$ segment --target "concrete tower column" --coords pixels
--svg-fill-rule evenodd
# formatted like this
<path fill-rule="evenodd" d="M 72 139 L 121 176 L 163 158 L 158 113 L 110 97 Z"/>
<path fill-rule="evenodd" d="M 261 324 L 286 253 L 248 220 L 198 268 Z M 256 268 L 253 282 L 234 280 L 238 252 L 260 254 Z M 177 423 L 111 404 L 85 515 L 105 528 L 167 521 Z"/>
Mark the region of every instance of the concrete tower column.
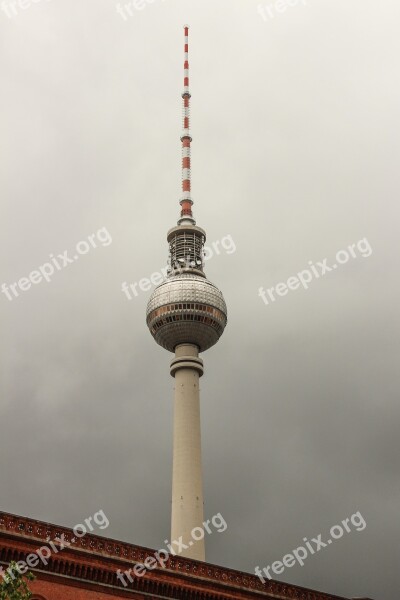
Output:
<path fill-rule="evenodd" d="M 199 379 L 203 372 L 203 362 L 198 356 L 198 347 L 191 344 L 180 344 L 175 349 L 175 357 L 171 362 L 171 375 L 175 378 L 174 407 L 173 460 L 172 503 L 171 541 L 182 539 L 188 549 L 181 552 L 181 556 L 203 561 L 205 560 L 205 547 L 204 538 L 196 541 L 192 538 L 191 533 L 194 527 L 203 528 L 203 498 L 201 448 Z M 194 537 L 201 537 L 200 530 L 196 530 Z"/>

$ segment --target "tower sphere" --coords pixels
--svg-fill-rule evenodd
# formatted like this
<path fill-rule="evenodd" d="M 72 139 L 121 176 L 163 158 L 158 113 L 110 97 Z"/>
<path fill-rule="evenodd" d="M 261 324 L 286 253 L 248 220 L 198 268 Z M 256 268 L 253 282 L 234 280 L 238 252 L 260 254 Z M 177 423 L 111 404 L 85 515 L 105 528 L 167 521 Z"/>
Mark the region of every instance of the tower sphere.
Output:
<path fill-rule="evenodd" d="M 221 336 L 227 323 L 227 308 L 221 291 L 213 284 L 203 276 L 187 272 L 176 275 L 171 275 L 154 289 L 147 306 L 147 324 L 152 335 L 157 343 L 173 353 L 178 344 L 195 344 L 201 353 L 213 346 Z"/>

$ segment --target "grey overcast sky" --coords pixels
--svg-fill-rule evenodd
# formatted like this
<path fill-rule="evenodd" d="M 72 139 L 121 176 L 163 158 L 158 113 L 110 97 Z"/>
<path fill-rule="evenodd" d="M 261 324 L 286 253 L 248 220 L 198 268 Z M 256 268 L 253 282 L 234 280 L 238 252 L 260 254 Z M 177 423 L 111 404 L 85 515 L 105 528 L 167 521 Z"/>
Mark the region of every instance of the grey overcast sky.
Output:
<path fill-rule="evenodd" d="M 207 561 L 254 573 L 255 566 L 268 566 L 319 533 L 326 539 L 331 527 L 359 511 L 368 526 L 352 532 L 275 578 L 345 596 L 366 596 L 379 600 L 397 600 L 400 587 L 399 285 L 398 278 L 400 49 L 398 0 L 306 0 L 283 5 L 271 0 L 153 0 L 118 12 L 115 0 L 40 0 L 14 12 L 6 0 L 0 13 L 1 233 L 1 326 L 0 509 L 72 527 L 101 508 L 111 522 L 104 535 L 160 549 L 169 533 L 170 511 L 173 381 L 168 373 L 171 355 L 155 344 L 145 325 L 145 307 L 151 291 L 141 291 L 129 301 L 120 286 L 151 276 L 167 263 L 166 230 L 177 223 L 180 192 L 180 145 L 184 23 L 190 23 L 192 174 L 195 218 L 211 242 L 233 240 L 235 251 L 220 250 L 205 264 L 208 277 L 224 292 L 230 321 L 220 342 L 203 356 L 207 370 L 201 381 L 202 433 L 206 518 L 221 511 L 229 529 L 207 537 Z M 37 284 L 9 287 L 66 251 L 74 258 L 78 242 L 80 257 Z M 317 271 L 307 289 L 277 287 L 283 295 L 264 300 L 258 294 L 313 266 Z M 93 233 L 98 247 L 88 250 L 84 242 Z M 324 260 L 338 268 L 320 275 Z"/>

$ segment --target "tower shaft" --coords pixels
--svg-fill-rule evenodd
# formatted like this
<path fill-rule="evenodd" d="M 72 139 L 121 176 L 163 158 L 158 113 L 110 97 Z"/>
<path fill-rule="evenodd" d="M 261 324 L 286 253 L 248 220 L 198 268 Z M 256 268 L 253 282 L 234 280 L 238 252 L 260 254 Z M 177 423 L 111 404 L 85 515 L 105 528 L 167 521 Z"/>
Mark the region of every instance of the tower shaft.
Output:
<path fill-rule="evenodd" d="M 189 547 L 180 554 L 184 556 L 201 561 L 205 561 L 205 551 L 203 521 L 203 497 L 201 447 L 200 412 L 199 378 L 203 373 L 203 365 L 202 360 L 198 358 L 198 347 L 191 344 L 183 344 L 176 347 L 175 356 L 171 363 L 171 373 L 175 378 L 174 403 L 173 465 L 172 500 L 171 540 L 178 541 L 181 537 L 183 543 Z"/>

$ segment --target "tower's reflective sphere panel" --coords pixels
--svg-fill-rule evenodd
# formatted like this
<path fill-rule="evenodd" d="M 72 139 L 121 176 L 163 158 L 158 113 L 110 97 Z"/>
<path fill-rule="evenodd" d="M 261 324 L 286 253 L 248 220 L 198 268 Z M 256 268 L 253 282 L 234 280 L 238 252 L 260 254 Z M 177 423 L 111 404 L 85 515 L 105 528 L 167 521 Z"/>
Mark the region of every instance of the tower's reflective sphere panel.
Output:
<path fill-rule="evenodd" d="M 172 275 L 155 288 L 149 300 L 147 308 L 147 324 L 156 342 L 169 351 L 174 352 L 175 347 L 180 344 L 187 343 L 196 345 L 200 352 L 205 351 L 216 343 L 223 332 L 227 322 L 227 308 L 222 294 L 218 288 L 204 277 L 189 272 L 176 275 Z"/>

